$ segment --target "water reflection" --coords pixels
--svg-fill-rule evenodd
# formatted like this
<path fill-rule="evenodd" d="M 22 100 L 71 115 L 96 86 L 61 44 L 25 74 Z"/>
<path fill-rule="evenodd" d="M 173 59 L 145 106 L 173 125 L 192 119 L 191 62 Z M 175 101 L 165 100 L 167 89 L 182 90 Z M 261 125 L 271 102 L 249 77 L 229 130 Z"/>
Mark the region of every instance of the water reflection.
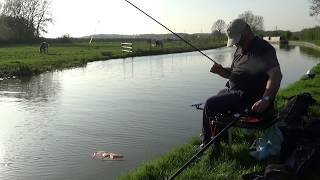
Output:
<path fill-rule="evenodd" d="M 38 76 L 28 77 L 17 79 L 0 81 L 0 97 L 14 98 L 27 100 L 31 102 L 37 103 L 38 102 L 49 102 L 49 101 L 54 99 L 55 96 L 59 93 L 60 89 L 60 82 L 57 76 L 52 72 L 48 73 L 42 74 Z"/>
<path fill-rule="evenodd" d="M 124 59 L 122 60 L 123 72 L 123 78 L 126 79 L 132 77 L 130 78 L 134 78 L 134 59 L 132 58 L 127 58 L 129 59 Z M 127 70 L 128 68 L 129 70 L 129 71 Z"/>
<path fill-rule="evenodd" d="M 181 71 L 183 67 L 192 65 L 194 67 L 199 67 L 204 65 L 202 64 L 208 64 L 207 68 L 203 70 L 207 73 L 211 67 L 212 62 L 205 57 L 193 52 L 188 53 L 183 53 L 183 55 L 179 54 L 172 54 L 160 56 L 153 56 L 137 58 L 130 58 L 122 59 L 122 75 L 123 79 L 135 79 L 135 76 L 141 76 L 143 73 L 143 76 L 165 78 L 167 74 L 177 71 Z M 210 56 L 216 61 L 220 63 L 225 66 L 230 65 L 233 54 L 234 48 L 223 48 L 221 49 L 212 51 L 212 50 L 205 52 Z M 192 70 L 196 71 L 197 69 Z"/>
<path fill-rule="evenodd" d="M 52 141 L 53 134 L 51 130 L 53 117 L 56 112 L 56 101 L 58 101 L 59 94 L 61 89 L 60 84 L 60 80 L 58 74 L 54 72 L 50 72 L 28 78 L 14 79 L 6 80 L 0 82 L 0 98 L 1 108 L 0 112 L 1 116 L 0 123 L 0 179 L 24 179 L 21 174 L 13 175 L 18 172 L 24 172 L 25 176 L 35 175 L 35 174 L 40 171 L 32 169 L 38 167 L 37 165 L 30 166 L 30 164 L 38 162 L 48 157 L 46 145 L 48 141 Z M 14 173 L 9 175 L 8 172 Z"/>
<path fill-rule="evenodd" d="M 295 46 L 291 46 L 287 44 L 279 44 L 279 49 L 286 51 L 290 51 L 294 49 L 295 48 L 297 47 Z"/>
<path fill-rule="evenodd" d="M 320 53 L 319 50 L 316 50 L 312 48 L 300 47 L 300 50 L 302 53 L 311 57 L 317 58 L 320 57 Z"/>

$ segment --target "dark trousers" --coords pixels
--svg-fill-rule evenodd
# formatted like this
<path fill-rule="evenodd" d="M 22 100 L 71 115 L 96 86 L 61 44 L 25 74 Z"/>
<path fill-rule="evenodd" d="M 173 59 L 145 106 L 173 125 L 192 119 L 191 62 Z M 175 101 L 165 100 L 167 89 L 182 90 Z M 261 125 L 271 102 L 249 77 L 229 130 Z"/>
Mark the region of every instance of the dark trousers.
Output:
<path fill-rule="evenodd" d="M 216 95 L 211 97 L 206 101 L 203 112 L 203 127 L 202 132 L 203 136 L 202 143 L 206 144 L 210 141 L 212 136 L 213 136 L 212 127 L 210 124 L 209 118 L 214 116 L 219 113 L 223 113 L 222 114 L 230 112 L 230 113 L 239 111 L 244 110 L 247 104 L 245 100 L 245 98 L 243 98 L 243 92 L 239 90 L 233 90 L 225 89 L 221 91 Z"/>

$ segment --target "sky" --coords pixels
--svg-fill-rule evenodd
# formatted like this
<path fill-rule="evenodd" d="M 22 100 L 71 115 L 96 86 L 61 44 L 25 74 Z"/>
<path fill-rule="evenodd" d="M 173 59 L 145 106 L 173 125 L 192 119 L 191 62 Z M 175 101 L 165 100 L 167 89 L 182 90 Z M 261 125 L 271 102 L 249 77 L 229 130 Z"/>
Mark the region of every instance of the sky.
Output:
<path fill-rule="evenodd" d="M 238 17 L 238 15 L 246 11 L 250 11 L 255 15 L 261 15 L 264 19 L 265 30 L 283 30 L 298 31 L 304 28 L 312 27 L 320 24 L 319 20 L 309 16 L 309 8 L 310 4 L 309 0 L 128 0 L 168 27 L 175 32 L 188 33 L 206 33 L 210 32 L 211 27 L 216 20 L 222 19 L 227 23 Z M 43 36 L 53 38 L 68 34 L 73 37 L 80 37 L 95 34 L 148 34 L 169 33 L 169 32 L 123 0 L 51 0 L 51 10 L 54 23 L 48 26 L 48 33 Z"/>

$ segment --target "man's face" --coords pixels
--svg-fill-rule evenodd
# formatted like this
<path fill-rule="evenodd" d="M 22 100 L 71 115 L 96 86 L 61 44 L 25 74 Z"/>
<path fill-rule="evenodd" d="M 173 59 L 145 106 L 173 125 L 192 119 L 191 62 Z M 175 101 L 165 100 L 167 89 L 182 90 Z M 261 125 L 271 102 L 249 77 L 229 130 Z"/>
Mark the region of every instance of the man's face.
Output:
<path fill-rule="evenodd" d="M 245 45 L 245 40 L 247 36 L 247 35 L 244 31 L 241 35 L 239 42 L 234 45 L 239 48 L 239 47 L 243 48 Z"/>
<path fill-rule="evenodd" d="M 241 45 L 243 40 L 243 35 L 241 35 L 239 42 L 238 42 L 234 45 L 238 48 L 242 46 Z"/>

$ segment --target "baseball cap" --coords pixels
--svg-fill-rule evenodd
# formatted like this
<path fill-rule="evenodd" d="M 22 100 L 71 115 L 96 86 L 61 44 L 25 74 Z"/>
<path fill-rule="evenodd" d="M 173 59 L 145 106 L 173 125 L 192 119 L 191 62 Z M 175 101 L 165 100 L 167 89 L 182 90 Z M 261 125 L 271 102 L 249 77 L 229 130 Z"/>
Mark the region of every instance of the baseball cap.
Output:
<path fill-rule="evenodd" d="M 236 44 L 240 41 L 242 32 L 243 32 L 248 25 L 243 19 L 235 19 L 228 25 L 227 32 L 228 41 L 227 43 L 227 47 L 230 47 Z"/>

